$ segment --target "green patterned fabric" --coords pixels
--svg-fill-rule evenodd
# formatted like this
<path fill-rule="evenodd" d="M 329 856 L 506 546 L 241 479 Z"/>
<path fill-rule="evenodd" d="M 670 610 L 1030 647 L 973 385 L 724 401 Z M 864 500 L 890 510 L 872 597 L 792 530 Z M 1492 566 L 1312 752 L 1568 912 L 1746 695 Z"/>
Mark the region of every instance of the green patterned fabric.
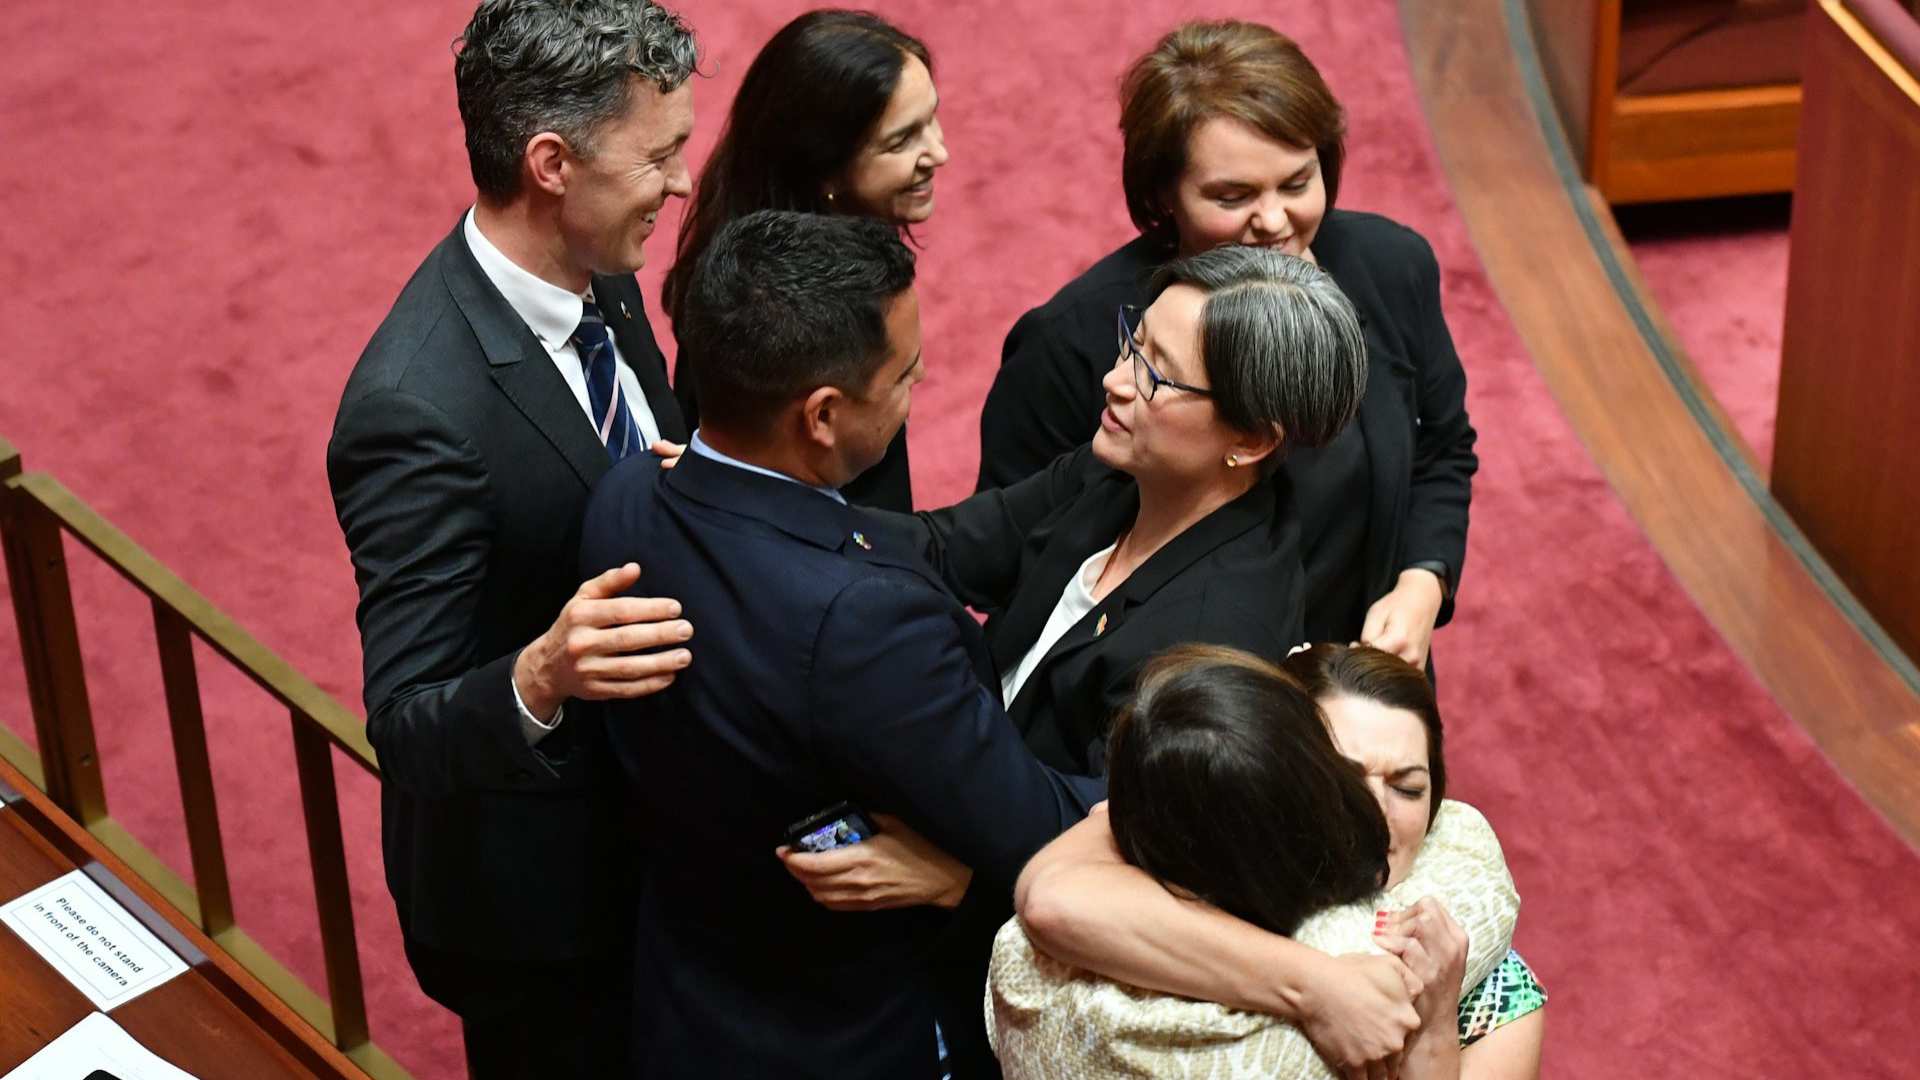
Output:
<path fill-rule="evenodd" d="M 1529 967 L 1516 951 L 1509 950 L 1495 971 L 1461 998 L 1458 1014 L 1461 1047 L 1470 1045 L 1495 1029 L 1544 1006 L 1547 1000 L 1546 991 Z"/>

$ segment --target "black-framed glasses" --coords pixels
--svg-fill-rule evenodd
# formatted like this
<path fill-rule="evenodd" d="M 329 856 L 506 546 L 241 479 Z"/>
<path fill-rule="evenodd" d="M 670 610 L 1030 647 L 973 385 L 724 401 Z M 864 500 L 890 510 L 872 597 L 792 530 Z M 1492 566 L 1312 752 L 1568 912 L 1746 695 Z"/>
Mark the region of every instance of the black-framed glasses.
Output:
<path fill-rule="evenodd" d="M 1139 348 L 1135 329 L 1141 321 L 1142 313 L 1136 305 L 1121 305 L 1118 312 L 1118 336 L 1120 356 L 1130 360 L 1136 389 L 1145 400 L 1152 400 L 1159 387 L 1164 386 L 1205 397 L 1212 397 L 1210 389 L 1194 386 L 1163 377 L 1153 368 Z"/>

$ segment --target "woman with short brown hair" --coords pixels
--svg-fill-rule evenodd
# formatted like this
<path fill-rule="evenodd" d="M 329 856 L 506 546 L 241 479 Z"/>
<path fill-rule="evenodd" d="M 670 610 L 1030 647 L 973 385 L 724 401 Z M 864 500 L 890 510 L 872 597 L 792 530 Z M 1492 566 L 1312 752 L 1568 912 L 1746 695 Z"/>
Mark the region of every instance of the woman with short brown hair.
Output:
<path fill-rule="evenodd" d="M 1314 260 L 1329 272 L 1361 314 L 1367 345 L 1369 383 L 1358 422 L 1325 447 L 1298 449 L 1285 463 L 1298 503 L 1307 586 L 1305 624 L 1309 640 L 1365 640 L 1423 666 L 1434 627 L 1449 619 L 1464 560 L 1475 434 L 1465 409 L 1465 377 L 1441 313 L 1438 265 L 1428 244 L 1413 231 L 1377 215 L 1332 208 L 1344 163 L 1344 113 L 1323 79 L 1294 42 L 1265 25 L 1229 21 L 1185 24 L 1132 64 L 1122 83 L 1123 183 L 1138 235 L 1015 323 L 982 415 L 981 489 L 1003 486 L 1037 471 L 1060 453 L 1087 442 L 1099 425 L 1100 379 L 1111 365 L 1113 310 L 1138 303 L 1154 268 L 1173 258 L 1227 244 L 1266 246 Z"/>

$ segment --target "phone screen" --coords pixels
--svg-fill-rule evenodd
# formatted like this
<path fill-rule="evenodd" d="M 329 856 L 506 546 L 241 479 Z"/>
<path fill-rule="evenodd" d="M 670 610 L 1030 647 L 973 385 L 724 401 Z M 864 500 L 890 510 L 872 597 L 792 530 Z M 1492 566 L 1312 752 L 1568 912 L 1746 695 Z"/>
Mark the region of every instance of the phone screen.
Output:
<path fill-rule="evenodd" d="M 834 820 L 796 838 L 793 846 L 799 850 L 809 852 L 823 852 L 859 843 L 867 839 L 871 833 L 865 829 L 865 823 L 852 814 Z"/>

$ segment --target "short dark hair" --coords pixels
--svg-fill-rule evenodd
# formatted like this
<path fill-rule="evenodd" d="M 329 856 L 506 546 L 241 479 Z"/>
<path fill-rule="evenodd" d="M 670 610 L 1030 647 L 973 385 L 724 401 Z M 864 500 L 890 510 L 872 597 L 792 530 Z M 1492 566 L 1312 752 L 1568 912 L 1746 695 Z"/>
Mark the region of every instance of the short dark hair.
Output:
<path fill-rule="evenodd" d="M 1304 686 L 1316 701 L 1336 696 L 1346 696 L 1413 713 L 1422 723 L 1426 732 L 1431 805 L 1428 829 L 1447 792 L 1442 721 L 1434 688 L 1422 671 L 1392 654 L 1370 646 L 1323 643 L 1290 655 L 1281 666 Z"/>
<path fill-rule="evenodd" d="M 1317 149 L 1329 208 L 1336 200 L 1344 158 L 1344 111 L 1315 66 L 1293 40 L 1264 25 L 1232 20 L 1188 23 L 1173 30 L 1130 66 L 1121 85 L 1122 181 L 1130 216 L 1142 233 L 1171 242 L 1176 231 L 1167 198 L 1186 166 L 1189 140 L 1202 123 L 1217 116 L 1235 119 L 1270 138 L 1293 147 Z"/>
<path fill-rule="evenodd" d="M 890 303 L 913 285 L 916 259 L 891 226 L 871 218 L 826 216 L 789 211 L 758 211 L 725 224 L 702 255 L 691 276 L 682 321 L 676 326 L 683 365 L 689 358 L 703 423 L 734 432 L 760 432 L 781 405 L 827 384 L 861 398 L 886 358 L 889 344 L 886 317 Z"/>
<path fill-rule="evenodd" d="M 1329 274 L 1304 259 L 1253 246 L 1227 245 L 1169 262 L 1155 274 L 1148 293 L 1153 299 L 1173 285 L 1187 284 L 1207 294 L 1199 318 L 1199 341 L 1214 405 L 1222 421 L 1239 431 L 1260 434 L 1276 423 L 1285 431 L 1284 447 L 1326 445 L 1355 417 L 1364 395 L 1367 377 L 1365 342 L 1356 311 Z M 1262 460 L 1262 469 L 1269 472 L 1285 458 L 1282 452 Z"/>
<path fill-rule="evenodd" d="M 1359 900 L 1379 890 L 1387 879 L 1389 834 L 1383 815 L 1358 766 L 1340 755 L 1311 696 L 1276 665 L 1244 652 L 1219 646 L 1187 645 L 1164 651 L 1144 668 L 1134 700 L 1116 721 L 1108 738 L 1109 819 L 1120 854 L 1129 862 L 1161 881 L 1275 933 L 1291 934 L 1305 917 L 1328 906 Z"/>
<path fill-rule="evenodd" d="M 473 180 L 482 196 L 501 202 L 513 198 L 521 188 L 521 159 L 530 140 L 544 130 L 558 133 L 576 153 L 590 156 L 598 128 L 627 110 L 635 75 L 652 83 L 664 94 L 672 92 L 694 73 L 698 59 L 693 33 L 676 14 L 650 0 L 483 0 L 454 45 L 456 89 Z"/>
<path fill-rule="evenodd" d="M 719 138 L 701 173 L 681 225 L 675 263 L 663 284 L 663 309 L 678 323 L 692 267 L 724 223 L 756 210 L 777 209 L 824 213 L 831 210 L 823 194 L 828 183 L 848 168 L 869 133 L 880 120 L 898 84 L 907 56 L 917 57 L 932 72 L 933 60 L 924 43 L 871 12 L 825 9 L 802 13 L 775 33 L 748 67 Z"/>

